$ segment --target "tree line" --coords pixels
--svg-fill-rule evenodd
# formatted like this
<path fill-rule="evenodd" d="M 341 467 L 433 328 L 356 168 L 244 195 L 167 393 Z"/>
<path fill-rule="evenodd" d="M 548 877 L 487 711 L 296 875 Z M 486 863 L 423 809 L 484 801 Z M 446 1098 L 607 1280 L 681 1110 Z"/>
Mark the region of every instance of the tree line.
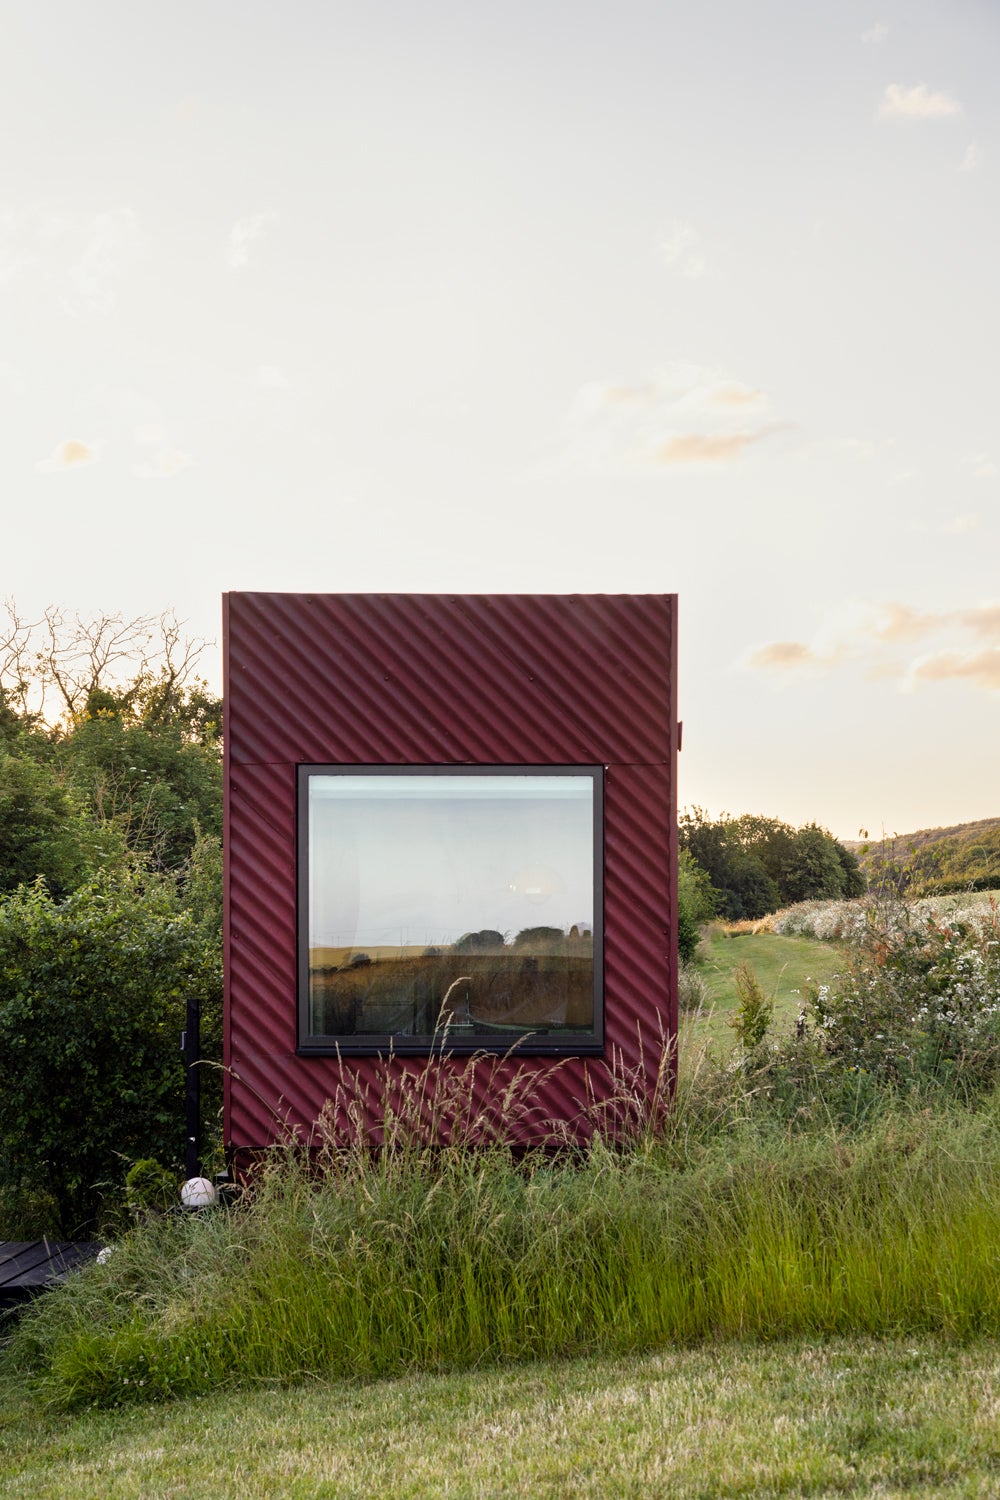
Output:
<path fill-rule="evenodd" d="M 184 1072 L 178 1043 L 189 993 L 201 999 L 206 1056 L 221 1056 L 222 777 L 220 700 L 196 674 L 203 643 L 186 641 L 175 617 L 71 616 L 55 610 L 28 622 L 9 605 L 0 628 L 0 1045 L 7 1064 L 0 1099 L 0 1239 L 91 1235 L 120 1195 L 129 1165 L 148 1156 L 179 1165 L 184 1155 Z M 208 1108 L 218 1107 L 218 1072 L 206 1072 Z"/>
<path fill-rule="evenodd" d="M 805 900 L 849 898 L 863 894 L 868 884 L 854 852 L 814 822 L 795 828 L 775 818 L 750 814 L 712 818 L 698 806 L 683 812 L 679 821 L 680 946 L 682 957 L 691 957 L 697 944 L 699 924 L 717 915 L 729 920 L 757 919 L 784 906 Z"/>

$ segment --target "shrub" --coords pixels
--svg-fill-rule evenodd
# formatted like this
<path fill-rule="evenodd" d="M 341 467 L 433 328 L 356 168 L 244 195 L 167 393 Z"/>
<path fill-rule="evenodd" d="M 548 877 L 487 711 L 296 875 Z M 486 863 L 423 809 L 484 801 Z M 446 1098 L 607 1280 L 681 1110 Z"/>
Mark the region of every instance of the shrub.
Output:
<path fill-rule="evenodd" d="M 993 1086 L 1000 1074 L 1000 909 L 993 901 L 971 920 L 898 906 L 880 918 L 873 910 L 849 971 L 835 986 L 819 986 L 812 998 L 812 1010 L 828 1054 L 844 1066 L 876 1074 L 899 1088 L 929 1080 L 972 1094 Z"/>
<path fill-rule="evenodd" d="M 163 1212 L 177 1204 L 179 1187 L 177 1174 L 164 1166 L 154 1158 L 142 1158 L 129 1169 L 125 1181 L 125 1198 L 130 1212 L 138 1218 L 150 1213 Z"/>
<path fill-rule="evenodd" d="M 88 821 L 51 767 L 26 755 L 7 754 L 0 748 L 0 892 L 9 891 L 41 874 L 56 893 L 65 893 L 80 884 L 100 859 L 100 831 Z"/>
<path fill-rule="evenodd" d="M 40 1239 L 50 1232 L 58 1220 L 58 1204 L 44 1182 L 27 1175 L 18 1177 L 14 1164 L 7 1164 L 6 1179 L 0 1183 L 0 1240 L 25 1241 Z"/>
<path fill-rule="evenodd" d="M 65 775 L 97 818 L 117 826 L 130 848 L 166 869 L 178 870 L 190 855 L 201 832 L 222 834 L 222 766 L 217 744 L 193 739 L 182 716 L 157 723 L 130 723 L 116 695 L 92 695 L 86 713 L 60 738 L 56 754 Z"/>
<path fill-rule="evenodd" d="M 701 868 L 689 850 L 683 848 L 678 855 L 678 904 L 677 917 L 678 947 L 681 960 L 688 963 L 694 959 L 699 941 L 701 926 L 715 915 L 719 894 L 713 890 L 708 874 Z"/>
<path fill-rule="evenodd" d="M 686 963 L 682 961 L 679 968 L 678 983 L 678 999 L 679 1009 L 683 1012 L 693 1012 L 699 1010 L 706 1004 L 708 993 L 707 982 L 692 963 Z"/>
<path fill-rule="evenodd" d="M 745 1051 L 752 1052 L 761 1045 L 771 1023 L 774 1007 L 774 1000 L 765 994 L 750 963 L 744 960 L 734 971 L 733 975 L 737 996 L 737 1005 L 727 1023 L 734 1031 L 738 1041 Z"/>
<path fill-rule="evenodd" d="M 808 936 L 831 942 L 849 942 L 860 938 L 866 930 L 868 906 L 862 901 L 841 901 L 809 900 L 786 907 L 773 916 L 772 929 L 776 934 L 784 936 Z"/>
<path fill-rule="evenodd" d="M 41 883 L 22 888 L 0 904 L 0 1048 L 8 1064 L 0 1096 L 0 1151 L 12 1176 L 44 1182 L 58 1208 L 49 1232 L 78 1236 L 93 1226 L 104 1196 L 118 1194 L 126 1161 L 152 1155 L 171 1162 L 184 1159 L 184 1071 L 178 1044 L 188 993 L 199 995 L 206 1013 L 206 1035 L 217 1034 L 221 981 L 218 946 L 181 907 L 172 882 L 135 871 L 98 877 L 59 904 Z"/>

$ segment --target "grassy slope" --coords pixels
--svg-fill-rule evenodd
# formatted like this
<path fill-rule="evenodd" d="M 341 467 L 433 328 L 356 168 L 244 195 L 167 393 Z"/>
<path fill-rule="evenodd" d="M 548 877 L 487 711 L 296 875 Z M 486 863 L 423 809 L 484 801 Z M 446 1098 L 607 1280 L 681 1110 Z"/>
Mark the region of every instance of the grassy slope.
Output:
<path fill-rule="evenodd" d="M 158 1407 L 64 1417 L 40 1415 L 13 1392 L 0 1422 L 0 1495 L 36 1500 L 149 1497 L 377 1497 L 591 1497 L 825 1496 L 996 1496 L 1000 1430 L 1000 1350 L 993 1342 L 958 1348 L 925 1340 L 836 1340 L 750 1347 L 726 1345 L 640 1356 L 484 1370 L 460 1376 L 415 1376 L 363 1386 L 339 1383 L 215 1396 Z"/>
<path fill-rule="evenodd" d="M 920 830 L 905 834 L 894 833 L 883 837 L 863 840 L 844 840 L 845 846 L 859 856 L 866 849 L 881 853 L 884 844 L 887 854 L 901 857 L 910 852 L 917 852 L 930 846 L 952 841 L 962 844 L 973 843 L 976 839 L 1000 829 L 1000 817 L 991 817 L 963 824 Z"/>
<path fill-rule="evenodd" d="M 996 884 L 1000 874 L 1000 817 L 950 827 L 918 830 L 910 834 L 889 836 L 850 845 L 864 870 L 870 874 L 882 861 L 889 860 L 906 870 L 916 862 L 925 865 L 917 880 L 917 889 L 933 890 L 938 883 L 973 882 Z M 927 866 L 928 861 L 936 862 L 936 868 Z"/>

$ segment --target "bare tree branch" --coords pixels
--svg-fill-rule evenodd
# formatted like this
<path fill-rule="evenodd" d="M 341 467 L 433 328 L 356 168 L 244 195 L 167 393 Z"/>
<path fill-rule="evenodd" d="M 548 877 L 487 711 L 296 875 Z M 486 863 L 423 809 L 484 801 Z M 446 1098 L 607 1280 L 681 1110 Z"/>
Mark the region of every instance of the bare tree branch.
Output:
<path fill-rule="evenodd" d="M 104 693 L 127 697 L 130 705 L 146 705 L 160 715 L 187 686 L 200 685 L 194 672 L 208 641 L 187 638 L 174 611 L 128 618 L 119 612 L 86 616 L 49 605 L 40 620 L 26 622 L 11 599 L 3 603 L 6 618 L 0 618 L 0 690 L 25 714 L 31 709 L 51 728 L 80 719 L 95 696 Z"/>
<path fill-rule="evenodd" d="M 32 683 L 32 636 L 42 622 L 27 622 L 20 614 L 12 597 L 3 600 L 4 617 L 0 622 L 0 690 L 7 702 L 15 706 L 20 713 L 25 715 L 29 714 L 29 696 Z"/>

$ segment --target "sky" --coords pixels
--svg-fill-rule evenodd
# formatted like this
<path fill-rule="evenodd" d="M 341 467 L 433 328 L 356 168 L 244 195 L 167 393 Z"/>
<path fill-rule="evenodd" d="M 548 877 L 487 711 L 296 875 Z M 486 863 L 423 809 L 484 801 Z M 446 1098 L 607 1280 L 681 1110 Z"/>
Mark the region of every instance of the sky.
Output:
<path fill-rule="evenodd" d="M 309 778 L 310 946 L 396 946 L 450 944 L 469 931 L 497 930 L 511 940 L 523 929 L 540 926 L 593 929 L 595 908 L 593 817 L 593 784 L 589 776 L 504 777 L 452 776 L 315 776 Z"/>
<path fill-rule="evenodd" d="M 996 295 L 1000 213 L 1000 7 L 982 0 L 838 3 L 484 0 L 173 4 L 7 0 L 0 13 L 0 401 L 1 591 L 29 619 L 51 604 L 84 613 L 177 611 L 192 636 L 206 638 L 205 674 L 219 684 L 220 596 L 225 590 L 678 593 L 680 610 L 681 804 L 821 823 L 843 838 L 943 825 L 1000 814 L 996 777 L 1000 698 L 1000 305 Z"/>

